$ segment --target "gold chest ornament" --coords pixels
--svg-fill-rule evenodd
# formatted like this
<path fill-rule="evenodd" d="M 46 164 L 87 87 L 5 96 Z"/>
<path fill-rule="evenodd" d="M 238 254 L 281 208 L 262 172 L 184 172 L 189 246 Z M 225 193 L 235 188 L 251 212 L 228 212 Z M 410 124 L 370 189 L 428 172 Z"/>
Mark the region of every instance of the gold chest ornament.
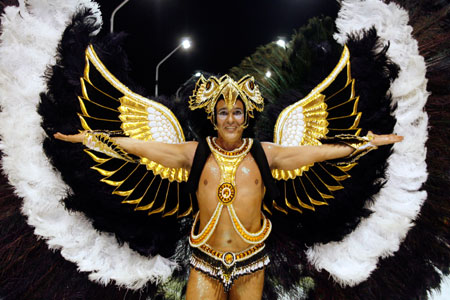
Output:
<path fill-rule="evenodd" d="M 191 231 L 189 242 L 192 247 L 199 247 L 205 244 L 213 234 L 224 206 L 226 207 L 229 213 L 233 226 L 236 231 L 244 241 L 250 244 L 258 244 L 264 241 L 270 234 L 272 226 L 270 222 L 262 212 L 263 223 L 261 229 L 254 233 L 247 231 L 239 219 L 233 207 L 233 202 L 236 196 L 235 180 L 237 168 L 242 161 L 249 152 L 253 143 L 253 139 L 244 139 L 242 145 L 238 148 L 232 151 L 228 151 L 221 148 L 215 143 L 215 138 L 208 137 L 207 142 L 215 159 L 220 167 L 221 173 L 220 183 L 217 191 L 218 203 L 213 214 L 203 229 L 199 234 L 195 234 L 195 228 L 199 216 L 199 212 L 196 214 Z"/>
<path fill-rule="evenodd" d="M 217 190 L 217 196 L 221 203 L 228 205 L 232 203 L 236 196 L 235 181 L 236 172 L 241 162 L 249 152 L 254 141 L 250 139 L 244 139 L 242 145 L 238 148 L 232 151 L 226 151 L 216 144 L 215 138 L 208 138 L 207 141 L 212 153 L 220 168 L 221 174 L 220 183 Z"/>

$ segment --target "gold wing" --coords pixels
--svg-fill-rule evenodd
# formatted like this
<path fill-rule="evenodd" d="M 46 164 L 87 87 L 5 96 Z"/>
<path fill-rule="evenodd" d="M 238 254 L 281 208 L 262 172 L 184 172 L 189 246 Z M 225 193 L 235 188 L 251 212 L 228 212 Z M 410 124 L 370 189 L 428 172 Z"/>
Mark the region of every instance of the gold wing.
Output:
<path fill-rule="evenodd" d="M 82 95 L 78 97 L 81 111 L 78 115 L 84 130 L 108 130 L 114 132 L 120 132 L 132 138 L 146 141 L 151 140 L 169 143 L 180 143 L 185 141 L 183 130 L 178 120 L 169 108 L 162 104 L 144 97 L 133 92 L 116 78 L 105 66 L 97 55 L 92 45 L 89 45 L 85 53 L 86 64 L 81 82 Z M 139 163 L 127 162 L 90 150 L 85 150 L 97 164 L 92 167 L 105 177 L 101 181 L 115 187 L 113 193 L 125 197 L 123 203 L 134 204 L 137 210 L 148 210 L 149 214 L 161 213 L 165 216 L 177 213 L 179 217 L 189 214 L 192 209 L 191 199 L 180 199 L 180 183 L 187 181 L 189 174 L 188 170 L 181 168 L 170 168 L 144 158 L 138 158 Z M 183 203 L 191 203 L 182 210 Z"/>
<path fill-rule="evenodd" d="M 352 134 L 358 136 L 361 130 L 358 126 L 362 114 L 357 111 L 359 96 L 355 96 L 355 80 L 351 78 L 350 65 L 350 54 L 348 48 L 345 46 L 339 62 L 327 78 L 314 88 L 306 97 L 287 107 L 281 112 L 277 120 L 274 131 L 274 143 L 285 146 L 316 145 L 322 145 L 320 140 L 326 138 L 329 133 L 333 136 L 341 134 Z M 314 206 L 328 204 L 328 200 L 334 198 L 332 192 L 344 188 L 339 182 L 351 177 L 347 172 L 357 163 L 337 166 L 321 163 L 316 163 L 293 170 L 284 170 L 276 169 L 272 170 L 272 176 L 281 182 L 282 188 L 281 192 L 284 197 L 283 203 L 276 202 L 265 204 L 264 208 L 270 213 L 270 206 L 285 213 L 290 209 L 301 213 L 303 209 L 315 210 Z"/>

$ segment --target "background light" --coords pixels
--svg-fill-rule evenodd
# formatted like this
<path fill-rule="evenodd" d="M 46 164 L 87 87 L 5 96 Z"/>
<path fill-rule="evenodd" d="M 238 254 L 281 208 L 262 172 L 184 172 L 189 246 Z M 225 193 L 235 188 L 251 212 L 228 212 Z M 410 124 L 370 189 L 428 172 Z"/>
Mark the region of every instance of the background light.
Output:
<path fill-rule="evenodd" d="M 277 40 L 276 43 L 278 46 L 285 48 L 286 46 L 286 42 L 285 40 L 280 38 L 280 39 Z"/>
<path fill-rule="evenodd" d="M 199 72 L 197 72 L 193 75 L 196 77 L 200 77 L 202 74 Z"/>
<path fill-rule="evenodd" d="M 191 46 L 191 42 L 190 40 L 186 38 L 187 39 L 183 39 L 182 44 L 183 48 L 186 49 L 190 48 Z"/>
<path fill-rule="evenodd" d="M 272 74 L 270 71 L 268 71 L 265 73 L 265 77 L 270 78 Z"/>

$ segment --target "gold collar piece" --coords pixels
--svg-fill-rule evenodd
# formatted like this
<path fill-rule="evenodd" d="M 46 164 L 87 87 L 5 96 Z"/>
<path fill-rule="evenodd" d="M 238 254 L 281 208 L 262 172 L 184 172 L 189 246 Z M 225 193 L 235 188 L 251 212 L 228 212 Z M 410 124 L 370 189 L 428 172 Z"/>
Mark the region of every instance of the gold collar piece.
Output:
<path fill-rule="evenodd" d="M 214 138 L 208 137 L 207 142 L 215 159 L 219 166 L 221 173 L 220 184 L 218 188 L 218 198 L 223 204 L 227 205 L 231 204 L 236 196 L 235 181 L 236 172 L 238 167 L 241 162 L 249 152 L 253 143 L 253 139 L 244 139 L 242 145 L 238 148 L 232 151 L 226 151 L 216 144 Z"/>

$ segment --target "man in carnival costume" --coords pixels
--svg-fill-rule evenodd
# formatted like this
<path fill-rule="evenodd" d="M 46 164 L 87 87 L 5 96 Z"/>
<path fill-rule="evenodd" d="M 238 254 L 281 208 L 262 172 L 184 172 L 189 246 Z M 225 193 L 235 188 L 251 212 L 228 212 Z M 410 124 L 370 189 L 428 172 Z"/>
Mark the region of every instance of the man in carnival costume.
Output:
<path fill-rule="evenodd" d="M 224 77 L 190 81 L 178 94 L 155 97 L 131 81 L 122 34 L 98 35 L 102 24 L 98 5 L 92 0 L 35 0 L 31 1 L 1 1 L 5 4 L 19 2 L 19 6 L 2 7 L 0 51 L 0 122 L 2 185 L 0 208 L 1 298 L 8 299 L 156 299 L 215 298 L 259 297 L 263 285 L 263 299 L 430 299 L 449 269 L 448 177 L 448 90 L 449 83 L 443 74 L 448 74 L 448 4 L 438 0 L 424 1 L 341 0 L 337 18 L 313 19 L 295 32 L 283 49 L 272 42 L 262 46 L 231 69 L 222 71 L 238 82 Z M 381 145 L 384 138 L 370 134 L 369 129 L 377 133 L 397 133 L 405 138 L 401 143 L 385 146 L 358 159 L 372 145 Z M 250 35 L 265 32 L 240 22 L 238 34 L 247 39 Z M 99 152 L 53 138 L 56 132 L 83 134 L 57 137 L 72 142 L 82 141 Z M 339 62 L 341 74 L 329 75 L 346 46 L 351 56 Z M 219 34 L 221 50 L 240 46 L 237 40 L 229 39 L 224 47 L 224 35 Z M 282 161 L 289 149 L 297 150 L 288 163 Z M 330 157 L 349 156 L 308 165 L 303 164 Z M 374 137 L 365 149 L 365 139 L 357 136 Z M 226 30 L 230 31 L 229 22 L 219 22 Z M 199 5 L 187 5 L 200 14 Z M 154 51 L 140 46 L 147 56 Z M 221 59 L 217 51 L 207 54 Z M 354 152 L 345 142 L 359 149 Z M 316 89 L 324 82 L 330 86 Z M 226 7 L 237 12 L 236 5 Z M 198 20 L 207 21 L 201 13 Z"/>
<path fill-rule="evenodd" d="M 271 232 L 272 224 L 261 211 L 262 201 L 266 192 L 272 188 L 264 170 L 271 169 L 292 170 L 327 160 L 334 160 L 346 157 L 356 158 L 379 146 L 399 142 L 404 138 L 395 134 L 377 135 L 370 132 L 366 137 L 347 137 L 330 144 L 314 146 L 294 146 L 288 147 L 266 142 L 261 143 L 250 138 L 243 138 L 243 133 L 255 111 L 262 111 L 264 107 L 263 98 L 253 78 L 248 75 L 237 81 L 226 75 L 220 78 L 211 77 L 207 80 L 202 76 L 198 82 L 189 102 L 190 110 L 204 108 L 217 133 L 217 137 L 209 137 L 205 141 L 193 141 L 175 144 L 139 140 L 127 137 L 107 137 L 108 141 L 117 145 L 116 152 L 121 151 L 149 159 L 167 167 L 188 169 L 193 174 L 199 174 L 193 181 L 199 209 L 192 227 L 189 241 L 193 251 L 190 261 L 191 269 L 185 299 L 261 299 L 264 281 L 264 268 L 271 262 L 265 250 L 264 242 Z M 87 147 L 107 153 L 104 147 L 98 145 L 105 145 L 105 132 L 85 131 L 75 135 L 55 134 L 55 138 L 74 143 L 83 142 Z M 203 164 L 199 149 L 209 149 L 211 155 L 205 153 Z"/>

